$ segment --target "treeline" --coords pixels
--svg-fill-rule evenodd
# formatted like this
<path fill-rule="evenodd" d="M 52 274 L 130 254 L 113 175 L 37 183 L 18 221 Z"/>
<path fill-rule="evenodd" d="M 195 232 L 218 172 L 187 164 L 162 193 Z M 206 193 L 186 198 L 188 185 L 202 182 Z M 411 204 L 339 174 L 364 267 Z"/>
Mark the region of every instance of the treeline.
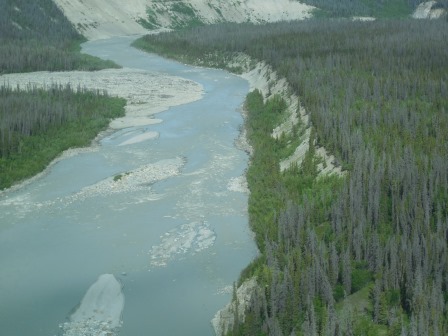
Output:
<path fill-rule="evenodd" d="M 37 0 L 33 1 L 23 0 L 0 0 L 0 74 L 4 73 L 25 72 L 45 70 L 54 71 L 62 71 L 79 69 L 86 70 L 94 70 L 117 66 L 112 62 L 107 62 L 91 56 L 80 53 L 80 43 L 85 42 L 85 38 L 79 34 L 52 0 Z"/>
<path fill-rule="evenodd" d="M 324 17 L 339 18 L 343 17 L 347 18 L 356 16 L 382 18 L 405 18 L 410 16 L 420 3 L 427 2 L 423 0 L 385 0 L 379 1 L 357 0 L 341 0 L 337 1 L 329 0 L 302 0 L 302 2 L 319 8 L 313 13 L 317 17 Z M 437 0 L 432 7 L 433 9 L 440 8 L 448 9 L 448 0 Z"/>
<path fill-rule="evenodd" d="M 317 16 L 334 17 L 371 16 L 369 17 L 393 18 L 409 16 L 420 2 L 425 2 L 420 0 L 383 0 L 379 1 L 371 0 L 341 0 L 337 1 L 327 0 L 302 0 L 302 2 L 319 8 L 315 13 Z"/>
<path fill-rule="evenodd" d="M 79 87 L 74 89 L 69 86 L 60 86 L 54 85 L 45 89 L 33 87 L 28 87 L 23 90 L 6 87 L 0 87 L 0 190 L 9 187 L 15 182 L 31 176 L 41 171 L 55 158 L 63 151 L 69 148 L 87 146 L 96 135 L 107 127 L 111 119 L 124 115 L 125 99 L 109 97 L 105 92 L 89 91 Z"/>
<path fill-rule="evenodd" d="M 301 167 L 293 167 L 281 175 L 278 170 L 279 140 L 272 140 L 269 135 L 278 118 L 277 110 L 254 93 L 246 100 L 250 115 L 263 121 L 252 126 L 251 117 L 247 125 L 255 153 L 247 175 L 251 192 L 249 203 L 250 221 L 262 254 L 244 273 L 244 277 L 256 275 L 260 285 L 244 321 L 239 321 L 231 335 L 448 335 L 448 116 L 448 24 L 444 21 L 416 21 L 408 20 L 361 23 L 344 21 L 312 21 L 261 26 L 245 25 L 225 25 L 197 28 L 188 31 L 145 37 L 139 43 L 154 51 L 203 64 L 223 64 L 235 52 L 244 52 L 256 59 L 266 61 L 282 76 L 286 78 L 310 114 L 313 127 L 312 138 L 335 154 L 347 173 L 345 178 L 316 178 L 317 157 L 310 141 L 310 151 Z"/>
<path fill-rule="evenodd" d="M 0 190 L 41 171 L 56 157 L 63 151 L 71 147 L 86 146 L 102 129 L 106 128 L 110 120 L 124 113 L 124 100 L 116 98 L 108 97 L 106 93 L 55 85 L 40 89 L 30 86 L 21 89 L 17 88 L 12 89 L 3 83 L 0 87 Z M 80 44 L 86 39 L 77 32 L 53 1 L 49 0 L 28 1 L 24 0 L 0 0 L 0 74 L 8 73 L 38 71 L 95 70 L 111 67 L 118 67 L 114 63 L 80 53 Z"/>

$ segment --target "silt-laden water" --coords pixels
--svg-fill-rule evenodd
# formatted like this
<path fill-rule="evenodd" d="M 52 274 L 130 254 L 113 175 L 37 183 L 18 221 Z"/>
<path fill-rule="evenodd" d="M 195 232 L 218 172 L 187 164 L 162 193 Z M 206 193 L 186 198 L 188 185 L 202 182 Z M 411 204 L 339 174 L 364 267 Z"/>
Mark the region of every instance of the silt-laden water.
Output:
<path fill-rule="evenodd" d="M 189 67 L 138 51 L 130 47 L 131 38 L 117 38 L 86 43 L 83 50 L 90 54 L 110 59 L 125 67 L 156 71 L 189 79 L 201 84 L 206 92 L 202 100 L 178 106 L 156 115 L 164 121 L 159 124 L 127 128 L 105 136 L 97 147 L 56 163 L 45 175 L 23 188 L 0 195 L 0 334 L 10 336 L 43 336 L 63 334 L 60 325 L 68 320 L 90 286 L 103 274 L 113 274 L 123 285 L 124 305 L 120 335 L 214 335 L 210 322 L 214 314 L 231 299 L 231 284 L 236 281 L 240 272 L 256 254 L 256 248 L 248 226 L 247 209 L 247 195 L 241 185 L 249 157 L 233 145 L 242 124 L 240 109 L 248 89 L 247 82 L 226 72 Z M 149 131 L 159 136 L 141 136 Z M 138 142 L 131 139 L 145 139 Z"/>

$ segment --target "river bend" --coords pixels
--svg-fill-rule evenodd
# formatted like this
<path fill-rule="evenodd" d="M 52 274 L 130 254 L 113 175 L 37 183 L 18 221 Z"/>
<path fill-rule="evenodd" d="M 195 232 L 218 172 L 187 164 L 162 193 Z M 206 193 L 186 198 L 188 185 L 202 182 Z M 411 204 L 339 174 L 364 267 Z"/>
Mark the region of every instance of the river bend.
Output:
<path fill-rule="evenodd" d="M 115 278 L 121 286 L 124 299 L 120 325 L 113 330 L 119 335 L 214 335 L 210 322 L 215 313 L 230 300 L 232 284 L 257 252 L 248 224 L 247 203 L 244 175 L 248 162 L 248 155 L 234 146 L 243 122 L 240 110 L 249 85 L 245 80 L 222 71 L 190 67 L 130 48 L 131 37 L 87 42 L 83 47 L 83 52 L 112 60 L 125 67 L 181 77 L 200 84 L 205 92 L 201 100 L 173 107 L 156 115 L 163 122 L 124 128 L 109 133 L 100 139 L 99 145 L 66 158 L 51 166 L 47 173 L 21 188 L 0 194 L 0 334 L 11 336 L 70 335 L 70 319 L 78 314 L 81 301 L 89 288 L 94 289 L 101 281 Z M 113 286 L 113 293 L 120 292 L 120 286 Z M 174 93 L 167 89 L 166 98 Z"/>

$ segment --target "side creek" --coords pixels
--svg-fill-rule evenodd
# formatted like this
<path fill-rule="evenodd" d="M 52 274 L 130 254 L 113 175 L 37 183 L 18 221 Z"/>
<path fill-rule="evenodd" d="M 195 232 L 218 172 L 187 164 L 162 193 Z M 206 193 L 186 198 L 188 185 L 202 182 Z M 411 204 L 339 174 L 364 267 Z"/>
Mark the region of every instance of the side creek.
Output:
<path fill-rule="evenodd" d="M 247 198 L 244 175 L 249 156 L 234 145 L 243 122 L 240 110 L 249 88 L 247 81 L 223 71 L 190 67 L 130 48 L 133 37 L 123 37 L 89 42 L 83 45 L 83 52 L 114 61 L 124 67 L 134 69 L 142 76 L 141 70 L 164 75 L 177 76 L 200 84 L 204 92 L 203 98 L 187 104 L 178 105 L 156 115 L 163 122 L 123 128 L 107 134 L 99 140 L 99 145 L 60 160 L 45 173 L 20 189 L 0 193 L 0 334 L 9 336 L 92 335 L 116 335 L 129 336 L 152 335 L 214 335 L 210 320 L 231 299 L 233 282 L 237 280 L 240 272 L 258 253 L 248 225 Z M 116 323 L 107 311 L 113 305 L 121 323 Z M 159 99 L 168 99 L 174 94 L 168 86 Z M 145 87 L 135 87 L 136 92 L 144 91 Z M 113 83 L 119 90 L 121 83 Z"/>

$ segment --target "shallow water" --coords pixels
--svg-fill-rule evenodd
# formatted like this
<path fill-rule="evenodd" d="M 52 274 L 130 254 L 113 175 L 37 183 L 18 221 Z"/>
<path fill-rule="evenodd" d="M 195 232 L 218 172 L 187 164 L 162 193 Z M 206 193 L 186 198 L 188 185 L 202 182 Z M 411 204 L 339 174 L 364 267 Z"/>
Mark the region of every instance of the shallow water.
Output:
<path fill-rule="evenodd" d="M 21 189 L 0 195 L 0 335 L 61 335 L 60 323 L 64 323 L 79 303 L 86 291 L 102 274 L 111 273 L 122 283 L 125 300 L 120 335 L 214 335 L 210 322 L 215 313 L 230 300 L 232 283 L 237 280 L 239 273 L 257 253 L 248 225 L 247 210 L 247 195 L 234 186 L 247 166 L 248 156 L 233 145 L 243 121 L 239 110 L 248 91 L 247 82 L 226 72 L 189 67 L 129 48 L 132 38 L 117 38 L 85 43 L 84 52 L 113 60 L 126 67 L 156 71 L 193 80 L 204 86 L 205 94 L 202 100 L 172 108 L 156 116 L 164 121 L 158 124 L 121 130 L 102 139 L 99 148 L 63 160 L 52 166 L 47 174 Z M 123 174 L 119 181 L 112 180 L 117 174 Z"/>

